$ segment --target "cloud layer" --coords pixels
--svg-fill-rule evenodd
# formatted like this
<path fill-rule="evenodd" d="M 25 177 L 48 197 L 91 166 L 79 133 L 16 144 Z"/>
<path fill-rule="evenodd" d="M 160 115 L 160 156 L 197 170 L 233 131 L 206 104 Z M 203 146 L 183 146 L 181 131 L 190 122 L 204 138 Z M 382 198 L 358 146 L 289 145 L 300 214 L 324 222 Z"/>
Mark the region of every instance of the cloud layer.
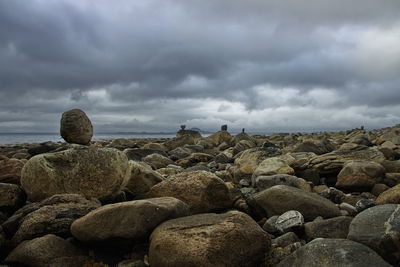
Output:
<path fill-rule="evenodd" d="M 371 129 L 400 123 L 400 2 L 396 0 L 364 0 L 350 1 L 306 0 L 262 1 L 251 0 L 179 1 L 77 0 L 31 0 L 5 0 L 0 3 L 0 132 L 13 131 L 57 131 L 60 115 L 65 110 L 76 107 L 84 109 L 92 120 L 97 131 L 175 131 L 181 123 L 207 130 L 217 130 L 221 124 L 227 124 L 234 130 L 245 128 L 254 132 L 289 131 L 311 131 L 352 128 L 363 125 Z"/>

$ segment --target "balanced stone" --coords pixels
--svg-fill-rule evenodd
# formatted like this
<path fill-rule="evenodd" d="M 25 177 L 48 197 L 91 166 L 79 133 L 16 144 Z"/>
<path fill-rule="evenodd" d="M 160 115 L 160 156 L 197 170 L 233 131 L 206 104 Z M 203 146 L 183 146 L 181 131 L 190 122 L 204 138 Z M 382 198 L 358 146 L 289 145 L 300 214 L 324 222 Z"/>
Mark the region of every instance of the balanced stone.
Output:
<path fill-rule="evenodd" d="M 93 135 L 93 127 L 90 120 L 87 116 L 82 110 L 78 109 L 74 109 L 67 111 L 62 114 L 60 132 L 61 135 L 64 140 L 69 143 L 73 143 L 85 145 L 90 142 Z"/>

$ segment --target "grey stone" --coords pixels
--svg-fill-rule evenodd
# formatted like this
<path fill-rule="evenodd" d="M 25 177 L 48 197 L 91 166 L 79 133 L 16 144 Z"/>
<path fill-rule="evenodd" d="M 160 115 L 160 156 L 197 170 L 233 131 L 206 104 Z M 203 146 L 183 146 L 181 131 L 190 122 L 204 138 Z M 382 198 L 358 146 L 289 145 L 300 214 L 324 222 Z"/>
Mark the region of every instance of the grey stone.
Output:
<path fill-rule="evenodd" d="M 361 243 L 368 246 L 373 249 L 387 261 L 393 264 L 400 260 L 400 205 L 396 204 L 387 204 L 383 205 L 380 205 L 369 208 L 363 211 L 356 216 L 351 223 L 349 229 L 348 239 Z"/>
<path fill-rule="evenodd" d="M 392 266 L 386 262 L 377 254 L 372 250 L 366 246 L 350 240 L 342 239 L 326 239 L 318 238 L 302 247 L 298 248 L 295 252 L 291 254 L 278 264 L 277 267 L 292 267 L 296 266 L 319 267 L 323 266 L 326 267 L 359 267 L 372 266 L 387 267 Z"/>
<path fill-rule="evenodd" d="M 254 195 L 250 203 L 255 203 L 255 205 L 263 209 L 269 217 L 275 215 L 280 215 L 289 210 L 297 210 L 303 215 L 305 220 L 309 221 L 314 219 L 315 217 L 320 216 L 327 218 L 333 217 L 341 215 L 339 209 L 330 201 L 314 193 L 307 192 L 293 187 L 282 185 L 278 185 L 262 191 Z"/>
<path fill-rule="evenodd" d="M 275 227 L 282 233 L 284 233 L 288 232 L 292 230 L 299 229 L 304 223 L 304 219 L 301 213 L 297 211 L 293 210 L 291 210 L 284 213 L 278 217 L 275 223 Z"/>

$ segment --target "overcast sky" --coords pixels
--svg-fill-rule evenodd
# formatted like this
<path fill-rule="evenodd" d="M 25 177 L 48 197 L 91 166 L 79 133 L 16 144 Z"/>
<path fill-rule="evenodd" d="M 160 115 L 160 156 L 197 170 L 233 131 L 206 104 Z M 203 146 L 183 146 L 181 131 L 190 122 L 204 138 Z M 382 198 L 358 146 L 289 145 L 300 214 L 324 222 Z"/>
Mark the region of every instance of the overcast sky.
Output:
<path fill-rule="evenodd" d="M 58 132 L 61 113 L 72 108 L 82 108 L 91 119 L 96 132 L 127 131 L 172 131 L 178 129 L 180 124 L 215 131 L 223 124 L 228 124 L 231 131 L 246 128 L 249 132 L 306 131 L 355 128 L 364 125 L 369 129 L 390 126 L 400 123 L 400 0 L 222 0 L 35 0 L 0 0 L 0 132 Z"/>

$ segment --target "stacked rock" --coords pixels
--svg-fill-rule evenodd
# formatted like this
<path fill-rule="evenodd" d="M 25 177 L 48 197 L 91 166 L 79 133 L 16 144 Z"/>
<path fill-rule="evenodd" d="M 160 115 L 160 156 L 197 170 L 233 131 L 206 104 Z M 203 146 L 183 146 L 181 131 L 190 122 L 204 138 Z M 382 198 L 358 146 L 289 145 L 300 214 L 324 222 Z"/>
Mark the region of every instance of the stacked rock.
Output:
<path fill-rule="evenodd" d="M 90 142 L 93 135 L 93 128 L 92 124 L 90 120 L 85 113 L 85 112 L 79 109 L 73 109 L 63 113 L 61 120 L 60 133 L 62 137 L 66 142 L 71 143 L 86 145 Z"/>

